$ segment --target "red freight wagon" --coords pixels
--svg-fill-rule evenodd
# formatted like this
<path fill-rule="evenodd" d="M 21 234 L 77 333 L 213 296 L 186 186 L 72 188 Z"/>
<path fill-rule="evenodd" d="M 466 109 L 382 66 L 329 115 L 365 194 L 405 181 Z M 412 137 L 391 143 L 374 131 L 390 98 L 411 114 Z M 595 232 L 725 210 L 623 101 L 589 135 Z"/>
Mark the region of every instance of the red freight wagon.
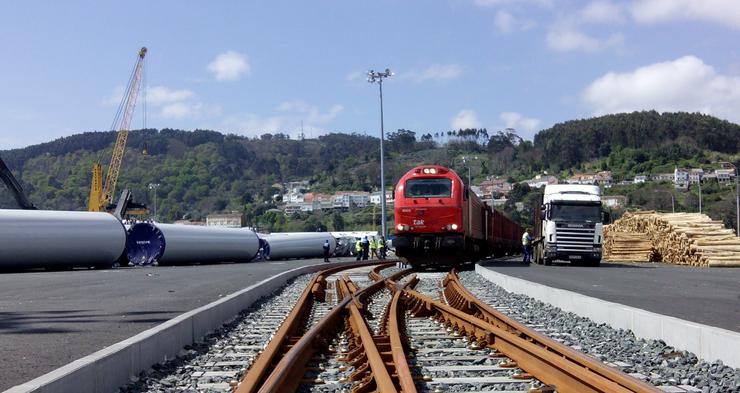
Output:
<path fill-rule="evenodd" d="M 395 215 L 395 239 L 393 243 L 397 256 L 406 260 L 415 267 L 424 266 L 435 266 L 446 267 L 479 260 L 489 256 L 499 256 L 517 252 L 523 231 L 521 227 L 485 203 L 463 183 L 460 177 L 451 169 L 436 165 L 423 165 L 412 169 L 400 179 L 395 191 L 394 205 Z"/>

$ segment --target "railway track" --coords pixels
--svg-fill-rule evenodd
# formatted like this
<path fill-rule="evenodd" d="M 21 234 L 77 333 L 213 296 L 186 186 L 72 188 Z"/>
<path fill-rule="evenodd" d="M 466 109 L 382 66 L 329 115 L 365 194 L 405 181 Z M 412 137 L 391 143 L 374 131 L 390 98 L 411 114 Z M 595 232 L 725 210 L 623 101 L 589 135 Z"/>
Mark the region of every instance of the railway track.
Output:
<path fill-rule="evenodd" d="M 411 271 L 395 269 L 388 263 L 369 270 L 354 270 L 349 274 L 334 271 L 317 275 L 272 339 L 236 386 L 236 393 L 312 391 L 393 392 L 502 391 L 546 392 L 658 392 L 656 388 L 557 342 L 478 301 L 461 283 L 455 272 L 447 274 L 439 286 L 439 275 L 410 275 Z M 322 310 L 317 315 L 305 310 Z"/>
<path fill-rule="evenodd" d="M 464 286 L 455 272 L 414 274 L 409 270 L 396 269 L 392 263 L 328 269 L 311 277 L 301 277 L 276 296 L 269 299 L 234 327 L 207 341 L 198 353 L 173 369 L 156 371 L 149 379 L 122 391 L 129 392 L 181 390 L 251 392 L 485 392 L 494 391 L 540 393 L 551 392 L 659 392 L 656 388 L 556 341 L 510 318 L 475 298 Z"/>

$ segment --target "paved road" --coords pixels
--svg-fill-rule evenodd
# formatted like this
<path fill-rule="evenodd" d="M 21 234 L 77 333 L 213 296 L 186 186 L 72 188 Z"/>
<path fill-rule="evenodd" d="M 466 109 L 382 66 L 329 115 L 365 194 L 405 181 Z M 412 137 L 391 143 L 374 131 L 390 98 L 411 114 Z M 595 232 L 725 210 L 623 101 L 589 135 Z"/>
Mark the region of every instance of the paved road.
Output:
<path fill-rule="evenodd" d="M 0 273 L 0 391 L 32 379 L 63 365 L 141 332 L 178 315 L 201 306 L 281 272 L 300 266 L 321 263 L 320 259 L 237 264 L 144 268 L 124 268 L 116 270 L 83 270 L 52 272 Z"/>
<path fill-rule="evenodd" d="M 627 305 L 678 318 L 740 332 L 740 268 L 702 268 L 679 266 L 657 263 L 610 263 L 602 262 L 602 267 L 580 267 L 565 265 L 542 266 L 534 264 L 530 265 L 509 261 L 491 261 L 482 263 L 485 267 L 503 274 L 586 295 L 609 301 Z"/>

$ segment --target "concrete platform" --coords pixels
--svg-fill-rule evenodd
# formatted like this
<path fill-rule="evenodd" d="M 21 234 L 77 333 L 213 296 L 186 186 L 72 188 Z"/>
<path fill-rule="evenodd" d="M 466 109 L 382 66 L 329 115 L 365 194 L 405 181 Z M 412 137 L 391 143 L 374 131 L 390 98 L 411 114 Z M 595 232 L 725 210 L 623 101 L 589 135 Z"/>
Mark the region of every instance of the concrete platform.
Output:
<path fill-rule="evenodd" d="M 483 267 L 510 276 L 542 284 L 551 287 L 563 289 L 604 300 L 634 307 L 694 322 L 740 332 L 740 268 L 705 268 L 678 266 L 659 263 L 618 263 L 602 262 L 601 267 L 586 267 L 563 265 L 546 266 L 533 264 L 527 265 L 520 262 L 495 260 L 479 263 Z"/>
<path fill-rule="evenodd" d="M 133 336 L 181 314 L 209 303 L 282 272 L 298 267 L 321 263 L 321 259 L 308 260 L 191 266 L 144 268 L 125 268 L 117 270 L 82 270 L 59 272 L 40 272 L 0 274 L 0 347 L 5 355 L 0 360 L 0 391 L 39 376 L 110 345 Z"/>

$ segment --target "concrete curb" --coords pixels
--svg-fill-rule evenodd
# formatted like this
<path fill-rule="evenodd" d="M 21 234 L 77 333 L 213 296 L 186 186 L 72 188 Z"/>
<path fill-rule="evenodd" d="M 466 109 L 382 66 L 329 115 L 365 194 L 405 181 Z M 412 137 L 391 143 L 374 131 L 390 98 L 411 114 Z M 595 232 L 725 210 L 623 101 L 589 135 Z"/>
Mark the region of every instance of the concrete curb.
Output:
<path fill-rule="evenodd" d="M 597 323 L 604 323 L 614 328 L 631 330 L 638 338 L 659 339 L 676 348 L 692 352 L 702 359 L 713 361 L 718 359 L 730 367 L 740 367 L 740 333 L 697 323 L 587 296 L 574 292 L 551 287 L 502 274 L 476 264 L 475 271 L 483 277 L 510 292 L 526 295 L 559 308 L 590 319 Z"/>
<path fill-rule="evenodd" d="M 152 365 L 172 359 L 186 346 L 196 342 L 225 323 L 235 318 L 240 311 L 247 308 L 261 297 L 268 295 L 296 276 L 317 271 L 336 266 L 351 265 L 357 262 L 346 262 L 324 263 L 300 267 L 281 273 L 201 307 L 178 316 L 150 329 L 77 360 L 23 384 L 12 387 L 4 393 L 39 392 L 76 392 L 105 393 L 114 392 L 129 382 L 129 378 L 138 376 L 141 371 L 149 369 Z"/>

